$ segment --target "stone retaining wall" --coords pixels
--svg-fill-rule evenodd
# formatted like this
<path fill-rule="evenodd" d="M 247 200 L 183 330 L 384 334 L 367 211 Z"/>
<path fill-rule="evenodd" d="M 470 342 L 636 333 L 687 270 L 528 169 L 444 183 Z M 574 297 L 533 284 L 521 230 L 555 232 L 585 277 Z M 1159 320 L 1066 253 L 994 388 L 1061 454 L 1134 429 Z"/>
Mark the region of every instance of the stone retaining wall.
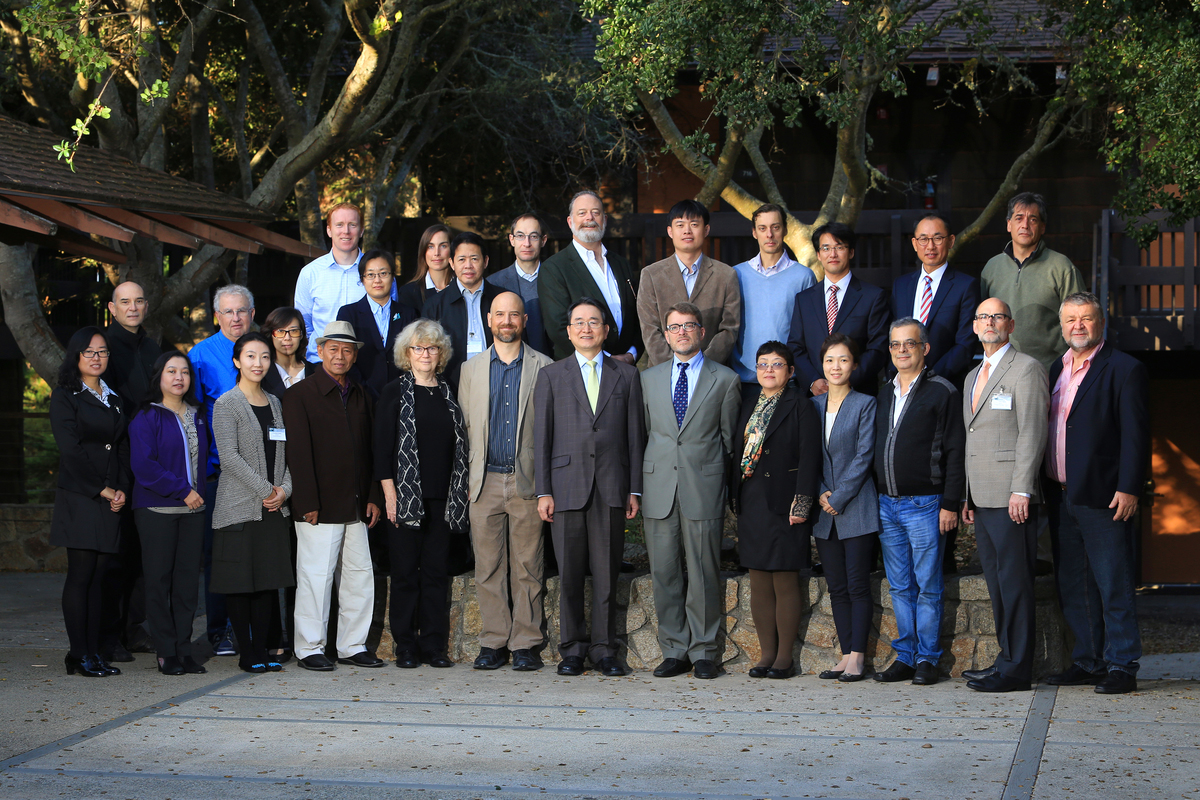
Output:
<path fill-rule="evenodd" d="M 53 509 L 53 504 L 0 504 L 0 570 L 35 572 L 66 570 L 66 552 L 64 548 L 52 547 L 48 542 Z"/>

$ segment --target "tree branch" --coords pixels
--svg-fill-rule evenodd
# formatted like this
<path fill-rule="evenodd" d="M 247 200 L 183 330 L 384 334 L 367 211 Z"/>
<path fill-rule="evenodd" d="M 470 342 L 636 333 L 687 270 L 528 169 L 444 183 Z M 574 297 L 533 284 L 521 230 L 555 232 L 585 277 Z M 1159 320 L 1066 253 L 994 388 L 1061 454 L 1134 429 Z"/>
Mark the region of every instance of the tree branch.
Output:
<path fill-rule="evenodd" d="M 707 207 L 713 203 L 719 194 L 730 181 L 738 158 L 743 148 L 743 134 L 741 128 L 736 125 L 729 125 L 727 129 L 726 140 L 714 169 L 710 169 L 701 190 L 697 193 L 695 200 L 703 206 Z"/>
<path fill-rule="evenodd" d="M 765 128 L 764 124 L 759 123 L 747 136 L 745 142 L 745 147 L 769 201 L 787 210 L 787 206 L 775 180 L 772 168 L 761 151 L 761 141 Z"/>
<path fill-rule="evenodd" d="M 0 244 L 0 296 L 3 300 L 4 320 L 18 342 L 22 353 L 29 361 L 34 370 L 51 386 L 55 385 L 57 372 L 65 353 L 54 334 L 42 310 L 32 262 L 37 248 L 29 244 L 12 246 Z"/>

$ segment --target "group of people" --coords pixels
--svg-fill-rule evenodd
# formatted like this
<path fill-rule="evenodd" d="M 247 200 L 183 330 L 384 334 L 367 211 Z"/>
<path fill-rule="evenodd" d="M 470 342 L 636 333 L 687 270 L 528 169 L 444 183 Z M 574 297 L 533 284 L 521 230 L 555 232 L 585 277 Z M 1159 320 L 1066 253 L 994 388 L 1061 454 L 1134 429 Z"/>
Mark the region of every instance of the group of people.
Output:
<path fill-rule="evenodd" d="M 602 244 L 607 221 L 600 196 L 585 190 L 568 207 L 572 242 L 542 262 L 547 236 L 533 213 L 515 218 L 508 233 L 516 263 L 489 276 L 485 241 L 435 224 L 421 237 L 416 278 L 399 287 L 391 253 L 360 250 L 361 213 L 346 203 L 328 212 L 331 252 L 303 268 L 292 307 L 274 310 L 255 333 L 250 290 L 224 285 L 213 297 L 219 332 L 184 353 L 153 354 L 140 327 L 146 299 L 134 283 L 115 288 L 109 332 L 86 328 L 70 340 L 51 414 L 62 457 L 52 542 L 68 547 L 69 568 L 63 603 L 71 645 L 66 668 L 92 676 L 116 673 L 104 586 L 123 537 L 140 538 L 149 629 L 164 673 L 200 672 L 189 641 L 202 561 L 213 652 L 240 651 L 243 670 L 280 670 L 290 648 L 303 668 L 375 667 L 387 584 L 397 667 L 449 667 L 449 579 L 456 543 L 469 541 L 482 620 L 476 669 L 539 670 L 546 638 L 544 603 L 547 528 L 560 580 L 559 675 L 626 674 L 618 654 L 616 595 L 627 521 L 642 513 L 663 660 L 654 675 L 718 678 L 723 597 L 720 544 L 727 506 L 738 516 L 738 552 L 751 584 L 751 613 L 762 651 L 750 677 L 789 679 L 802 610 L 801 571 L 824 573 L 843 657 L 820 678 L 861 681 L 874 610 L 868 579 L 881 550 L 896 619 L 895 660 L 874 679 L 928 685 L 940 680 L 943 562 L 960 519 L 974 525 L 1001 648 L 994 666 L 965 673 L 972 690 L 1028 690 L 1032 676 L 1038 516 L 1044 500 L 1061 606 L 1075 637 L 1072 667 L 1048 680 L 1114 694 L 1133 689 L 1141 650 L 1133 599 L 1132 524 L 1149 450 L 1145 367 L 1104 342 L 1104 310 L 1069 260 L 1044 246 L 1046 206 L 1037 194 L 1014 196 L 1007 214 L 1012 242 L 975 279 L 948 267 L 954 236 L 937 214 L 920 219 L 911 238 L 922 269 L 898 279 L 890 294 L 853 276 L 854 231 L 834 222 L 812 232 L 824 279 L 788 257 L 784 209 L 765 204 L 752 217 L 757 256 L 732 268 L 704 254 L 709 211 L 691 200 L 671 208 L 667 231 L 676 252 L 639 271 Z M 121 512 L 132 484 L 133 521 Z"/>

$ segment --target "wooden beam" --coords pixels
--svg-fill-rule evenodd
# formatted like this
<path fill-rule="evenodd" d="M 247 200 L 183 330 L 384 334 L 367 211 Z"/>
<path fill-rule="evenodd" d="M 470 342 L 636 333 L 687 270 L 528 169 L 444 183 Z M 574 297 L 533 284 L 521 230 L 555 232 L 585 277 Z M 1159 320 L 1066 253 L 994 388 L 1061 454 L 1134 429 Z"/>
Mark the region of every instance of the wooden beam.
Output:
<path fill-rule="evenodd" d="M 262 244 L 218 227 L 182 215 L 154 212 L 143 212 L 148 216 L 159 221 L 180 229 L 206 242 L 237 251 L 255 254 L 261 253 L 264 248 Z"/>
<path fill-rule="evenodd" d="M 94 242 L 85 236 L 64 230 L 52 236 L 7 226 L 0 226 L 0 240 L 7 244 L 33 243 L 42 248 L 59 251 L 72 255 L 88 258 L 115 265 L 121 265 L 127 262 L 127 257 L 122 253 Z"/>
<path fill-rule="evenodd" d="M 178 245 L 194 250 L 199 249 L 202 244 L 201 240 L 170 226 L 147 217 L 121 208 L 88 204 L 80 204 L 80 208 L 85 208 L 88 212 L 128 227 L 143 235 L 163 243 Z"/>
<path fill-rule="evenodd" d="M 327 251 L 269 230 L 260 226 L 249 223 L 224 219 L 214 219 L 208 218 L 206 222 L 259 242 L 271 249 L 311 259 L 324 255 Z"/>
<path fill-rule="evenodd" d="M 5 195 L 8 200 L 62 224 L 87 233 L 106 237 L 125 242 L 132 241 L 135 231 L 92 214 L 84 210 L 53 199 L 42 197 Z"/>
<path fill-rule="evenodd" d="M 5 201 L 0 199 L 0 223 L 47 236 L 53 236 L 57 231 L 57 225 L 52 222 Z"/>

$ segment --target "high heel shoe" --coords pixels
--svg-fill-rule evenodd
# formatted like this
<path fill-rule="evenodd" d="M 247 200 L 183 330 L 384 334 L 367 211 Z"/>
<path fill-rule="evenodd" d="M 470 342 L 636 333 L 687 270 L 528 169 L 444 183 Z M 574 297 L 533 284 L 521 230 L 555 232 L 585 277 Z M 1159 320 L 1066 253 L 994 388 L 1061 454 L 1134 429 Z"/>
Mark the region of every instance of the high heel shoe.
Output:
<path fill-rule="evenodd" d="M 110 673 L 95 662 L 95 656 L 87 655 L 77 658 L 67 654 L 64 660 L 67 675 L 73 675 L 77 673 L 85 677 L 107 677 Z"/>
<path fill-rule="evenodd" d="M 94 654 L 92 657 L 96 664 L 109 675 L 121 675 L 121 670 L 113 666 L 99 654 Z"/>

